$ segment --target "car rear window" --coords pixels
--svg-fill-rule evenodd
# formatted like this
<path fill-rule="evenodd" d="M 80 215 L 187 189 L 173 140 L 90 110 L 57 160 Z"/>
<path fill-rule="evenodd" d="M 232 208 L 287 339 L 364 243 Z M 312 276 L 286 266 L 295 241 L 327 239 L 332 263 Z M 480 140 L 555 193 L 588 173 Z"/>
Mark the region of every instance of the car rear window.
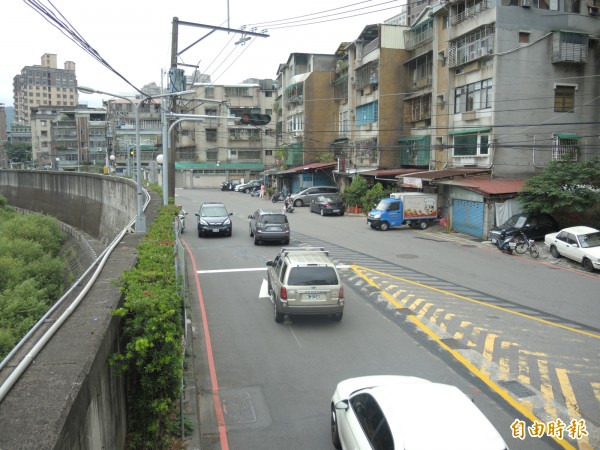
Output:
<path fill-rule="evenodd" d="M 288 285 L 335 285 L 339 284 L 337 275 L 333 267 L 321 266 L 307 266 L 303 267 L 295 267 L 291 268 L 288 279 Z"/>
<path fill-rule="evenodd" d="M 288 223 L 287 216 L 283 215 L 284 214 L 278 215 L 272 214 L 274 215 L 265 215 L 260 218 L 258 222 L 262 223 L 283 224 Z"/>

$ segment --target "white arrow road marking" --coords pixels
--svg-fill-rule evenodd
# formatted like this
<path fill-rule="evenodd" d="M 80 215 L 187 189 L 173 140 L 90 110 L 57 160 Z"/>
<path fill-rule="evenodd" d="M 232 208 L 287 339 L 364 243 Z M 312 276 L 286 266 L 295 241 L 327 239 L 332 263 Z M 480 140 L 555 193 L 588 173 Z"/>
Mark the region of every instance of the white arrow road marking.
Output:
<path fill-rule="evenodd" d="M 265 279 L 263 279 L 259 293 L 259 298 L 266 298 L 266 297 L 270 298 L 270 296 L 268 292 L 268 281 Z"/>

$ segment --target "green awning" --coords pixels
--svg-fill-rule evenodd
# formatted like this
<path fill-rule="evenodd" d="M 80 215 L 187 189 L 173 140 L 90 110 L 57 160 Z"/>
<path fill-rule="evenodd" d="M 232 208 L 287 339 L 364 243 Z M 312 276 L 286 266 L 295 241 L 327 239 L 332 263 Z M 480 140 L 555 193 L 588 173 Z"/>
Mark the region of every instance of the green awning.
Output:
<path fill-rule="evenodd" d="M 399 142 L 414 141 L 421 141 L 427 138 L 429 136 L 403 136 L 398 139 Z"/>
<path fill-rule="evenodd" d="M 252 163 L 240 163 L 236 164 L 224 163 L 216 164 L 218 163 L 175 163 L 175 169 L 178 170 L 186 169 L 191 170 L 243 170 L 261 171 L 264 170 L 264 164 Z"/>
<path fill-rule="evenodd" d="M 469 129 L 466 129 L 450 131 L 447 133 L 450 135 L 465 134 L 483 132 L 487 132 L 491 130 L 491 128 L 473 128 Z"/>
<path fill-rule="evenodd" d="M 555 135 L 560 139 L 575 139 L 577 140 L 581 138 L 579 135 L 571 133 L 559 133 Z"/>

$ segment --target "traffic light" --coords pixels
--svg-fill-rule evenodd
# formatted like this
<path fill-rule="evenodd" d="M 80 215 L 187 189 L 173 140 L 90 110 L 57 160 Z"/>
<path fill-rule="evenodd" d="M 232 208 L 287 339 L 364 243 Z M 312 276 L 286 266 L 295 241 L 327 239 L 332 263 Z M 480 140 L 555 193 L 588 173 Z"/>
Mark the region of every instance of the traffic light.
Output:
<path fill-rule="evenodd" d="M 129 151 L 130 156 L 133 157 L 135 156 L 135 149 L 133 148 L 132 147 Z"/>
<path fill-rule="evenodd" d="M 253 125 L 257 126 L 262 125 L 267 125 L 271 120 L 270 115 L 265 114 L 245 113 L 241 115 L 240 123 L 244 125 Z"/>

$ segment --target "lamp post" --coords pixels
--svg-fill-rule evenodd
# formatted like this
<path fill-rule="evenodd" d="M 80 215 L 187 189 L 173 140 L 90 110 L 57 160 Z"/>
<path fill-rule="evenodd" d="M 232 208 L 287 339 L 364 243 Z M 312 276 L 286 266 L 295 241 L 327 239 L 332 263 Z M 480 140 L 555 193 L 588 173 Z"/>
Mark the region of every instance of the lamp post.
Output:
<path fill-rule="evenodd" d="M 57 172 L 59 170 L 59 166 L 60 158 L 58 157 L 55 158 L 56 164 L 56 168 Z M 11 164 L 12 166 L 12 163 Z"/>
<path fill-rule="evenodd" d="M 123 96 L 82 86 L 78 86 L 78 90 L 83 93 L 92 94 L 97 93 L 123 99 L 131 103 L 135 110 L 135 129 L 136 141 L 135 145 L 136 151 L 137 179 L 137 212 L 135 228 L 136 233 L 147 233 L 146 218 L 143 207 L 142 171 L 141 164 L 140 137 L 140 126 L 139 107 L 148 99 L 158 98 L 185 95 L 196 92 L 192 90 L 155 95 L 147 95 L 140 101 L 136 103 L 130 98 Z"/>

